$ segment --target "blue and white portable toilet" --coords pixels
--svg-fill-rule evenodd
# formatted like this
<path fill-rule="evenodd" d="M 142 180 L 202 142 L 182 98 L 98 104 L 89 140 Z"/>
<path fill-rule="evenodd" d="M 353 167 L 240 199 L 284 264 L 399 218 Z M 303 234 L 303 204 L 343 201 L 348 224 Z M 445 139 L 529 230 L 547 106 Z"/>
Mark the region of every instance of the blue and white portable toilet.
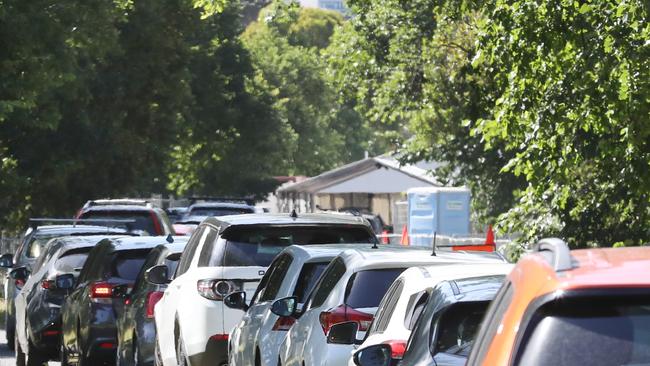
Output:
<path fill-rule="evenodd" d="M 470 234 L 470 190 L 465 187 L 418 187 L 407 190 L 408 204 L 408 228 L 411 245 L 424 246 L 431 246 L 433 234 L 453 236 L 454 235 L 462 236 Z"/>

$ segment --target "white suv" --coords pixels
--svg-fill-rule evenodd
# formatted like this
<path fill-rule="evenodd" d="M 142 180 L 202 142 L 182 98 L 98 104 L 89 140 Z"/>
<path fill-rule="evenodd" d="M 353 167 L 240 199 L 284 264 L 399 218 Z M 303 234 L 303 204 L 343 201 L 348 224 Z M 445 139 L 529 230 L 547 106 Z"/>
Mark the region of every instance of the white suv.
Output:
<path fill-rule="evenodd" d="M 507 275 L 512 269 L 513 265 L 508 263 L 464 263 L 447 265 L 409 268 L 400 275 L 391 286 L 381 301 L 374 319 L 362 344 L 356 348 L 362 349 L 374 344 L 389 343 L 394 351 L 393 358 L 398 358 L 402 356 L 399 352 L 406 349 L 406 343 L 423 309 L 426 305 L 430 292 L 426 289 L 431 289 L 441 282 L 473 277 L 479 277 L 493 275 Z M 356 366 L 350 354 L 348 366 Z"/>
<path fill-rule="evenodd" d="M 293 244 L 310 245 L 332 243 L 365 243 L 369 246 L 377 241 L 368 223 L 359 217 L 334 215 L 285 215 L 250 214 L 244 215 L 214 217 L 204 220 L 192 235 L 182 255 L 173 280 L 167 288 L 162 298 L 155 307 L 156 341 L 156 362 L 165 366 L 180 365 L 200 366 L 205 365 L 226 365 L 229 332 L 242 319 L 243 311 L 225 307 L 222 299 L 232 292 L 243 291 L 251 298 L 268 266 L 281 250 Z M 163 265 L 150 268 L 146 275 L 150 282 L 158 284 L 166 282 L 167 268 Z"/>
<path fill-rule="evenodd" d="M 356 322 L 362 338 L 370 325 L 381 299 L 395 279 L 407 268 L 417 266 L 440 265 L 463 262 L 482 263 L 501 263 L 505 261 L 497 253 L 438 252 L 433 256 L 430 249 L 381 245 L 378 249 L 364 248 L 346 250 L 333 260 L 324 272 L 314 290 L 307 300 L 302 312 L 296 313 L 296 298 L 290 297 L 277 300 L 272 306 L 272 311 L 278 315 L 286 315 L 295 314 L 298 319 L 286 336 L 280 349 L 278 364 L 283 366 L 346 365 L 354 348 L 352 344 L 329 339 L 328 332 L 335 323 Z"/>
<path fill-rule="evenodd" d="M 359 245 L 343 245 L 290 246 L 277 256 L 262 279 L 250 304 L 246 304 L 245 293 L 241 292 L 230 294 L 223 302 L 227 305 L 247 311 L 239 324 L 233 329 L 230 339 L 229 355 L 230 365 L 245 366 L 276 366 L 279 347 L 287 332 L 296 320 L 291 317 L 280 317 L 272 313 L 270 309 L 274 300 L 289 296 L 295 296 L 299 305 L 303 303 L 313 288 L 320 276 L 331 260 L 343 251 Z"/>

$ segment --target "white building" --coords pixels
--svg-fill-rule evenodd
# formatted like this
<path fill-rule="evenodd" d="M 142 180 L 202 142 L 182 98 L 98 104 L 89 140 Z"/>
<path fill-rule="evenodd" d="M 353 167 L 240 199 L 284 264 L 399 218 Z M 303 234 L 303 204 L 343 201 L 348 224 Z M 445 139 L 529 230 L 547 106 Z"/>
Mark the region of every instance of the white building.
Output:
<path fill-rule="evenodd" d="M 344 0 L 299 0 L 301 6 L 306 7 L 314 7 L 331 10 L 337 11 L 343 13 L 347 12 L 347 8 L 344 3 Z"/>

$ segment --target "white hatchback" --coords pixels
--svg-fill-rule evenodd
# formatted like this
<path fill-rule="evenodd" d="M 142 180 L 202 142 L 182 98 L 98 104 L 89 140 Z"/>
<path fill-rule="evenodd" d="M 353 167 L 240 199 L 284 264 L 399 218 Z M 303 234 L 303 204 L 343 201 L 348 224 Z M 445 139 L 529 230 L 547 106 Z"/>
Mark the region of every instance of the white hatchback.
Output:
<path fill-rule="evenodd" d="M 225 305 L 244 310 L 246 313 L 240 322 L 233 330 L 230 337 L 229 358 L 229 365 L 246 366 L 275 366 L 277 363 L 279 347 L 287 332 L 296 320 L 291 317 L 280 317 L 271 312 L 271 305 L 275 299 L 291 296 L 295 296 L 299 305 L 303 304 L 322 273 L 332 259 L 346 249 L 353 248 L 359 244 L 351 245 L 339 245 L 291 246 L 282 251 L 269 267 L 249 305 L 246 302 L 245 292 L 233 293 L 224 299 Z"/>
<path fill-rule="evenodd" d="M 298 319 L 284 339 L 279 354 L 278 366 L 323 366 L 346 365 L 354 348 L 351 344 L 342 344 L 328 337 L 328 332 L 335 323 L 356 322 L 360 333 L 357 338 L 362 338 L 370 325 L 379 303 L 394 280 L 407 268 L 418 266 L 443 265 L 462 262 L 479 263 L 504 263 L 503 258 L 496 253 L 472 253 L 440 251 L 434 257 L 429 249 L 410 247 L 388 246 L 383 245 L 376 249 L 364 248 L 346 250 L 333 260 L 322 275 L 312 293 L 307 300 L 302 312 L 296 314 Z M 275 301 L 271 309 L 279 315 L 295 314 L 296 300 L 293 296 Z"/>
<path fill-rule="evenodd" d="M 204 220 L 191 236 L 179 262 L 174 279 L 168 286 L 162 298 L 155 307 L 154 314 L 156 329 L 156 364 L 167 366 L 184 365 L 199 366 L 208 365 L 213 366 L 226 365 L 229 333 L 241 319 L 244 311 L 224 307 L 223 298 L 233 292 L 244 291 L 251 299 L 267 268 L 278 253 L 286 247 L 294 244 L 313 245 L 331 243 L 365 243 L 368 247 L 377 240 L 368 223 L 361 218 L 352 216 L 316 214 L 294 215 L 249 214 L 243 215 L 214 217 Z M 153 267 L 147 271 L 147 279 L 154 284 L 168 283 L 167 268 L 163 265 Z"/>
<path fill-rule="evenodd" d="M 457 264 L 410 268 L 403 272 L 393 283 L 381 301 L 372 324 L 369 329 L 362 344 L 356 348 L 361 349 L 372 345 L 384 343 L 391 344 L 394 351 L 393 358 L 401 358 L 399 351 L 406 349 L 406 343 L 422 311 L 428 300 L 429 292 L 425 290 L 435 287 L 440 282 L 472 277 L 479 277 L 493 275 L 507 275 L 512 269 L 513 265 L 508 263 L 464 263 Z M 355 366 L 350 353 L 349 366 Z"/>

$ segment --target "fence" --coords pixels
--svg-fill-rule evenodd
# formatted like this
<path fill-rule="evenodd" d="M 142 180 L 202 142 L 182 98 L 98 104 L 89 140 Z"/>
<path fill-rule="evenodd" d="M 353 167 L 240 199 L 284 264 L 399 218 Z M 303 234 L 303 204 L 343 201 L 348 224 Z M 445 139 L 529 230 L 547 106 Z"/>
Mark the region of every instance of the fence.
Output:
<path fill-rule="evenodd" d="M 20 237 L 7 236 L 2 233 L 0 233 L 0 254 L 11 253 L 15 253 L 15 252 L 18 247 L 20 243 Z"/>

